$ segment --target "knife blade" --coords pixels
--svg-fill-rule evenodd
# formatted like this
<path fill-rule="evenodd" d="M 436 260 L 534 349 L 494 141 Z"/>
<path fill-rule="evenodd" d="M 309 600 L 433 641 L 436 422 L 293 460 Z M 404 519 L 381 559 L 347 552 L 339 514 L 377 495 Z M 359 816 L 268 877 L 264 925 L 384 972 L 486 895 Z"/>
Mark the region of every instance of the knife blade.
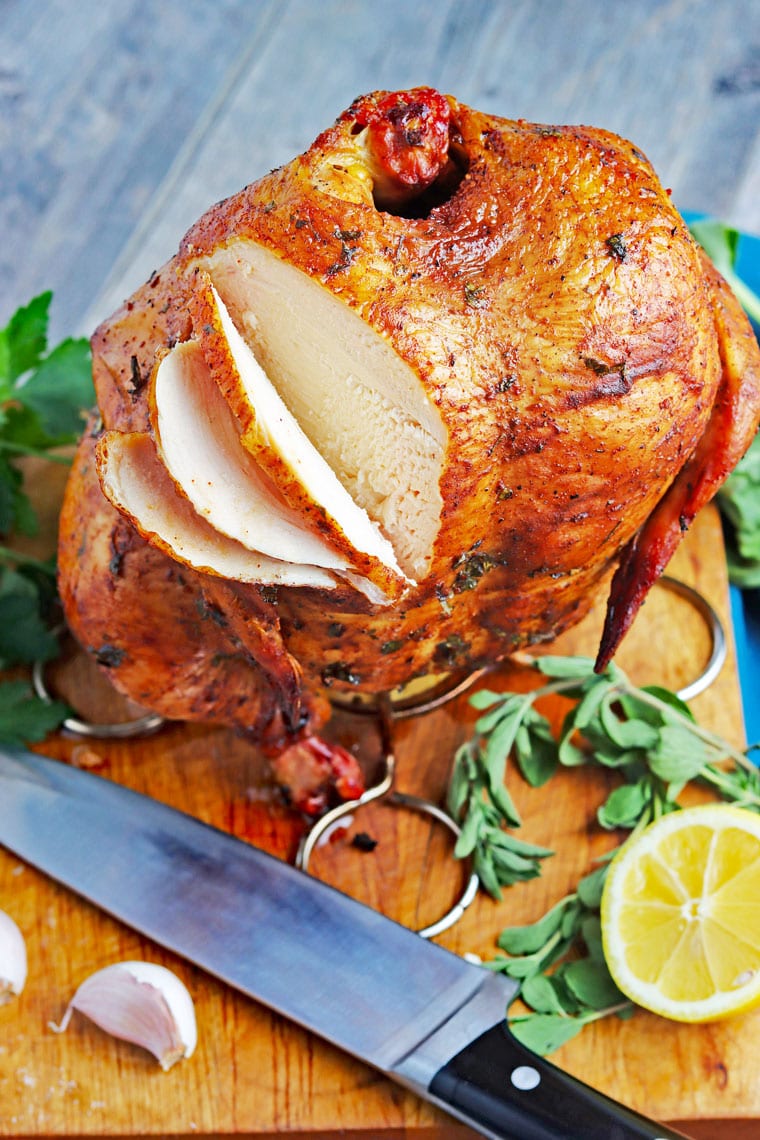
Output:
<path fill-rule="evenodd" d="M 375 1068 L 493 1140 L 669 1140 L 684 1135 L 640 1116 L 578 1081 L 519 1044 L 506 1027 L 506 1009 L 518 990 L 517 982 L 466 961 L 281 860 L 184 813 L 105 778 L 22 749 L 0 750 L 0 845 L 134 929 L 242 992 Z"/>

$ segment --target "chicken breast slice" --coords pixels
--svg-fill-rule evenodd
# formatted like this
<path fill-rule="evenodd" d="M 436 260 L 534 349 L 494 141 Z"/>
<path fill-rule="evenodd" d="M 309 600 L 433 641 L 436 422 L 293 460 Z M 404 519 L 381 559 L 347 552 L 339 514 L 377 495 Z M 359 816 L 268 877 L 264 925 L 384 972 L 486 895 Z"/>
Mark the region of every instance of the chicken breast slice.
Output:
<path fill-rule="evenodd" d="M 149 542 L 178 561 L 197 570 L 227 579 L 266 585 L 308 586 L 333 590 L 338 583 L 324 568 L 281 561 L 250 550 L 235 540 L 220 533 L 195 511 L 191 503 L 179 492 L 158 456 L 153 439 L 146 433 L 105 432 L 99 441 L 96 452 L 97 468 L 103 491 L 114 507 L 129 518 L 140 534 Z"/>
<path fill-rule="evenodd" d="M 193 322 L 210 370 L 241 426 L 241 442 L 276 485 L 286 502 L 302 517 L 304 527 L 316 530 L 339 552 L 349 560 L 355 571 L 365 576 L 391 598 L 398 598 L 410 584 L 399 566 L 392 546 L 363 508 L 358 505 L 338 479 L 331 466 L 309 440 L 239 332 L 216 289 L 208 282 L 199 284 L 190 302 Z"/>
<path fill-rule="evenodd" d="M 202 261 L 234 322 L 291 413 L 353 499 L 363 508 L 392 544 L 400 567 L 413 579 L 422 579 L 428 570 L 443 508 L 440 483 L 448 434 L 441 417 L 415 372 L 371 326 L 319 283 L 251 240 L 239 239 L 220 246 Z"/>
<path fill-rule="evenodd" d="M 202 349 L 196 339 L 178 343 L 161 361 L 152 378 L 149 397 L 151 418 L 158 454 L 173 480 L 198 512 L 214 529 L 252 550 L 280 560 L 340 570 L 351 570 L 349 562 L 320 537 L 305 529 L 303 516 L 290 508 L 241 442 L 239 425 L 208 369 Z"/>

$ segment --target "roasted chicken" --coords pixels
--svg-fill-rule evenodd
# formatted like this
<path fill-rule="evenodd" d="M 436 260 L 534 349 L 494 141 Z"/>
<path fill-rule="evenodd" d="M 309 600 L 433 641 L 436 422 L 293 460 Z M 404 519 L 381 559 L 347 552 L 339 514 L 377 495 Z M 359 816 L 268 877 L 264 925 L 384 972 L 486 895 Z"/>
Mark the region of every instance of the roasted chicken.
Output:
<path fill-rule="evenodd" d="M 93 334 L 94 372 L 99 409 L 81 443 L 63 507 L 59 558 L 61 591 L 69 626 L 122 692 L 171 718 L 207 719 L 239 727 L 274 752 L 309 740 L 327 715 L 329 691 L 384 691 L 424 675 L 480 665 L 552 638 L 583 616 L 616 566 L 598 665 L 607 662 L 687 525 L 747 449 L 760 417 L 760 353 L 749 325 L 726 285 L 698 249 L 644 156 L 630 143 L 600 129 L 535 125 L 481 114 L 428 88 L 359 98 L 304 154 L 209 210 L 186 235 L 177 254 Z"/>

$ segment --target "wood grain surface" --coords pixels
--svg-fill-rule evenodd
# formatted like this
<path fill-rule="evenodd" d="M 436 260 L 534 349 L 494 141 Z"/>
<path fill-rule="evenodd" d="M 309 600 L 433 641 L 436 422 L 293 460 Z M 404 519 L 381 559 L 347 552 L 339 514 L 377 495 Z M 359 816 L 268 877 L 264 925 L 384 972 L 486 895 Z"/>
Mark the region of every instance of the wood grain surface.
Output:
<path fill-rule="evenodd" d="M 753 0 L 431 0 L 319 0 L 162 0 L 0 0 L 0 325 L 36 292 L 54 290 L 51 338 L 88 332 L 175 250 L 183 232 L 210 204 L 300 152 L 358 93 L 430 83 L 487 112 L 545 123 L 586 123 L 620 132 L 645 150 L 681 209 L 710 213 L 760 235 L 760 6 Z M 0 1011 L 0 1135 L 22 1137 L 230 1135 L 260 1137 L 462 1140 L 473 1133 L 140 938 L 0 852 L 0 906 L 14 913 L 29 941 L 30 978 L 23 996 Z M 754 1015 L 708 1029 L 676 1026 L 642 1013 L 628 1023 L 600 1023 L 556 1054 L 557 1063 L 648 1114 L 679 1121 L 698 1140 L 748 1140 L 760 1130 L 760 1091 L 754 1074 L 760 1019 Z M 176 804 L 283 857 L 292 857 L 301 825 L 277 805 L 256 750 L 223 730 L 174 725 L 136 745 L 52 739 L 47 751 Z M 537 794 L 510 777 L 527 836 L 557 849 L 541 879 L 507 893 L 501 905 L 481 898 L 441 941 L 455 951 L 491 956 L 502 925 L 533 919 L 574 884 L 613 839 L 594 827 L 593 814 L 604 792 L 596 775 L 574 771 Z M 78 1017 L 63 1037 L 50 1030 L 77 984 L 94 969 L 126 956 L 168 963 L 186 980 L 196 1001 L 201 1036 L 196 1056 L 164 1075 L 141 1050 L 110 1039 Z M 314 871 L 414 926 L 427 922 L 448 906 L 462 882 L 443 833 L 411 814 L 380 807 L 357 816 L 357 825 L 380 838 L 374 853 L 364 855 L 344 843 L 320 850 Z M 702 621 L 675 597 L 657 589 L 646 604 L 619 658 L 638 680 L 682 684 L 709 648 Z M 399 786 L 435 799 L 442 795 L 454 749 L 471 729 L 472 712 L 463 698 L 434 716 L 398 726 Z M 709 511 L 696 523 L 672 570 L 697 585 L 729 622 L 725 570 L 717 518 Z M 692 704 L 700 719 L 739 744 L 744 736 L 733 652 L 718 681 Z M 74 660 L 55 681 L 103 715 L 114 715 L 113 698 Z M 554 649 L 594 652 L 598 612 Z M 361 747 L 369 770 L 377 760 L 365 728 L 343 720 L 335 730 Z M 505 668 L 489 684 L 526 684 L 524 673 Z M 55 522 L 55 497 L 50 486 L 48 522 Z"/>
<path fill-rule="evenodd" d="M 27 988 L 18 1000 L 0 1010 L 0 1135 L 19 1137 L 214 1135 L 308 1138 L 339 1135 L 355 1138 L 451 1140 L 472 1134 L 401 1089 L 109 919 L 4 852 L 0 856 L 0 906 L 14 914 L 28 941 L 30 970 Z M 681 1026 L 642 1012 L 629 1021 L 598 1023 L 554 1055 L 558 1065 L 651 1116 L 685 1122 L 692 1135 L 710 1140 L 743 1140 L 760 1127 L 760 1096 L 754 1059 L 760 1044 L 760 1014 L 706 1027 Z M 283 810 L 267 781 L 264 763 L 253 747 L 223 729 L 171 725 L 153 737 L 129 743 L 51 739 L 44 750 L 162 799 L 286 858 L 292 858 L 301 830 L 301 821 Z M 446 830 L 413 813 L 380 804 L 357 812 L 350 832 L 315 852 L 313 872 L 412 927 L 437 918 L 460 893 L 466 869 L 453 861 Z M 481 897 L 440 941 L 455 952 L 494 956 L 497 932 L 509 923 L 532 921 L 569 890 L 618 837 L 601 832 L 593 818 L 612 777 L 573 769 L 534 791 L 512 771 L 508 783 L 522 813 L 524 837 L 555 849 L 541 878 L 507 891 L 501 904 Z M 64 1036 L 51 1031 L 75 988 L 93 969 L 135 956 L 168 964 L 187 982 L 196 1003 L 200 1037 L 197 1053 L 165 1074 L 147 1053 L 107 1036 L 79 1015 Z M 709 654 L 709 634 L 697 611 L 660 586 L 655 588 L 617 659 L 639 683 L 657 681 L 677 688 L 692 678 Z M 463 696 L 435 713 L 395 725 L 399 788 L 438 802 L 443 797 L 454 749 L 471 731 L 474 713 Z M 697 586 L 728 624 L 727 589 L 719 523 L 710 509 L 699 518 L 671 568 L 678 578 Z M 691 703 L 698 719 L 738 744 L 743 742 L 740 702 L 729 626 L 729 659 L 715 683 Z M 89 678 L 89 667 L 75 656 L 54 682 L 78 693 L 87 713 L 118 716 L 118 702 Z M 359 752 L 371 780 L 379 758 L 374 732 L 362 717 L 336 716 L 330 728 Z M 551 647 L 552 652 L 593 652 L 599 630 L 600 609 Z M 488 686 L 510 688 L 531 683 L 527 671 L 506 665 L 487 678 Z M 357 828 L 379 840 L 373 852 L 365 854 L 349 844 Z M 562 711 L 558 704 L 545 710 L 557 719 Z M 335 986 L 340 987 L 340 961 L 335 961 Z M 308 978 L 293 977 L 293 985 L 308 985 Z"/>

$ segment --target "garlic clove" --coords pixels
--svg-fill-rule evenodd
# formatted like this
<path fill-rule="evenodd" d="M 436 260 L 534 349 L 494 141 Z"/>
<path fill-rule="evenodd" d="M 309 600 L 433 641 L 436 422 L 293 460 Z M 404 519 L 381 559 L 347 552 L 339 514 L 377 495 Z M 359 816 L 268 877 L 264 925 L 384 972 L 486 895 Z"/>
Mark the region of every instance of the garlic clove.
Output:
<path fill-rule="evenodd" d="M 0 1006 L 22 992 L 27 978 L 27 954 L 25 940 L 17 924 L 7 913 L 0 911 Z"/>
<path fill-rule="evenodd" d="M 50 1026 L 57 1032 L 66 1031 L 74 1009 L 83 1014 L 105 1031 L 116 1037 L 145 1048 L 155 1056 L 165 1071 L 178 1061 L 191 1055 L 197 1043 L 197 1029 L 193 1001 L 186 987 L 172 971 L 158 964 L 139 961 L 124 961 L 98 970 L 81 984 L 70 1001 L 60 1024 Z"/>

